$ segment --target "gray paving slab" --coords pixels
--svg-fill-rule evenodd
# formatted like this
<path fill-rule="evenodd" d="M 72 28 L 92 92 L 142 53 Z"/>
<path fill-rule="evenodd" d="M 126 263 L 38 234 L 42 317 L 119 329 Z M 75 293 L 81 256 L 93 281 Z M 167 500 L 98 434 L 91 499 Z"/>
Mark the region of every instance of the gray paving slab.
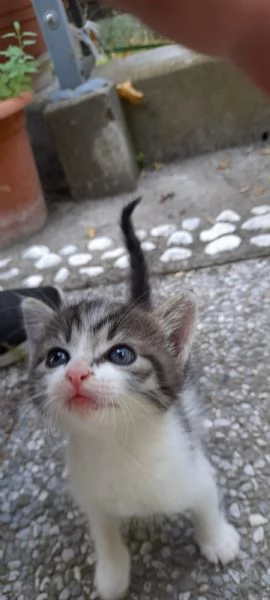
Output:
<path fill-rule="evenodd" d="M 269 259 L 257 259 L 154 278 L 155 297 L 157 301 L 176 291 L 183 285 L 191 285 L 197 290 L 200 307 L 200 317 L 195 351 L 205 409 L 206 443 L 223 492 L 228 513 L 241 535 L 241 552 L 237 561 L 223 569 L 211 566 L 199 555 L 195 547 L 189 522 L 180 516 L 153 523 L 131 524 L 126 536 L 132 552 L 132 583 L 129 598 L 133 600 L 268 600 L 270 592 L 269 516 L 270 512 L 270 428 L 269 424 L 270 342 L 269 312 L 270 308 L 269 275 Z M 32 408 L 27 391 L 24 366 L 19 366 L 0 371 L 1 425 L 1 562 L 0 566 L 1 600 L 84 600 L 96 598 L 93 582 L 94 555 L 84 517 L 73 503 L 67 492 L 67 475 L 63 461 L 63 440 L 59 437 L 48 439 L 39 418 Z M 123 284 L 103 286 L 95 290 L 118 297 L 123 294 Z"/>

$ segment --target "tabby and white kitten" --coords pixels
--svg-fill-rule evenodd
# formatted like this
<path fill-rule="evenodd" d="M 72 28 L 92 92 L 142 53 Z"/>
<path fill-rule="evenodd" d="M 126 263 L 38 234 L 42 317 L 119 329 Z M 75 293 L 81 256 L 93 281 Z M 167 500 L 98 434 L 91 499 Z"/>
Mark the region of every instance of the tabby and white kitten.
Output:
<path fill-rule="evenodd" d="M 232 525 L 228 523 L 220 507 L 217 489 L 211 467 L 203 452 L 200 436 L 201 430 L 196 394 L 191 374 L 190 355 L 196 317 L 195 299 L 192 292 L 187 291 L 168 299 L 164 305 L 156 309 L 152 308 L 147 270 L 143 254 L 131 222 L 131 214 L 138 201 L 134 201 L 123 210 L 121 225 L 131 264 L 131 297 L 129 301 L 120 303 L 105 297 L 86 300 L 60 308 L 54 312 L 46 306 L 30 298 L 23 300 L 22 308 L 28 337 L 32 380 L 36 387 L 37 404 L 48 419 L 54 418 L 68 434 L 68 449 L 67 456 L 72 492 L 89 519 L 97 556 L 96 573 L 96 584 L 99 595 L 105 600 L 119 599 L 127 592 L 130 579 L 130 554 L 120 534 L 121 521 L 126 518 L 179 513 L 188 509 L 194 512 L 196 527 L 196 539 L 203 555 L 212 562 L 225 564 L 236 557 L 239 547 L 239 537 Z"/>

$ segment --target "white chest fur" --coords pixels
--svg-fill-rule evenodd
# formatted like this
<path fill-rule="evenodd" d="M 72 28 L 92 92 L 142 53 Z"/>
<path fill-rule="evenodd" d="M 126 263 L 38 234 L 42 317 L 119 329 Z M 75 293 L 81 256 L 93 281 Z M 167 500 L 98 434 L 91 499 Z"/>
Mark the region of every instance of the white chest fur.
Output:
<path fill-rule="evenodd" d="M 121 441 L 113 436 L 106 440 L 92 437 L 82 439 L 72 436 L 69 442 L 68 459 L 73 493 L 86 512 L 93 502 L 111 514 L 121 517 L 142 516 L 158 513 L 174 513 L 188 508 L 191 491 L 193 485 L 195 465 L 198 459 L 196 452 L 191 449 L 188 437 L 182 429 L 173 411 L 158 417 L 154 422 L 133 432 Z"/>
<path fill-rule="evenodd" d="M 129 584 L 130 572 L 130 558 L 129 553 L 120 535 L 119 518 L 141 517 L 162 514 L 178 513 L 190 509 L 196 513 L 196 538 L 203 554 L 212 562 L 216 564 L 220 561 L 224 564 L 235 558 L 239 549 L 239 536 L 220 511 L 217 491 L 211 468 L 200 447 L 192 448 L 190 444 L 190 437 L 183 431 L 175 413 L 171 410 L 148 423 L 146 427 L 139 427 L 121 440 L 116 436 L 108 435 L 107 438 L 79 436 L 71 436 L 68 448 L 68 458 L 73 494 L 88 516 L 97 554 L 96 583 L 99 594 L 103 600 L 117 600 L 125 595 Z"/>

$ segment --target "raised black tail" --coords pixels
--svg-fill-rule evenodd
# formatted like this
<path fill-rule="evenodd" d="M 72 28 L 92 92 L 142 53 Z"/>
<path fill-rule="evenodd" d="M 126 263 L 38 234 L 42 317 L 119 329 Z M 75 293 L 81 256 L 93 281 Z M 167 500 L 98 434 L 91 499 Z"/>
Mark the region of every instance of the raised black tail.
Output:
<path fill-rule="evenodd" d="M 129 254 L 130 260 L 131 292 L 131 301 L 138 305 L 148 308 L 151 308 L 151 294 L 148 270 L 143 251 L 142 251 L 139 239 L 136 236 L 132 222 L 131 216 L 134 210 L 142 198 L 138 198 L 129 203 L 122 211 L 121 220 L 121 228 L 124 236 L 125 244 Z"/>

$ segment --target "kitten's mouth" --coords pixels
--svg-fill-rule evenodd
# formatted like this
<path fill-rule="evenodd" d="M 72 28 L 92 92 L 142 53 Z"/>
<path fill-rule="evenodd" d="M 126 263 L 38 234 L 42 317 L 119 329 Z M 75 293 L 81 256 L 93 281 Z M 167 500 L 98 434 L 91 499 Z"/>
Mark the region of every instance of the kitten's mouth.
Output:
<path fill-rule="evenodd" d="M 75 394 L 69 398 L 68 401 L 68 406 L 69 408 L 78 409 L 84 409 L 97 410 L 101 407 L 100 406 L 96 399 L 93 397 L 89 395 L 79 394 Z"/>

